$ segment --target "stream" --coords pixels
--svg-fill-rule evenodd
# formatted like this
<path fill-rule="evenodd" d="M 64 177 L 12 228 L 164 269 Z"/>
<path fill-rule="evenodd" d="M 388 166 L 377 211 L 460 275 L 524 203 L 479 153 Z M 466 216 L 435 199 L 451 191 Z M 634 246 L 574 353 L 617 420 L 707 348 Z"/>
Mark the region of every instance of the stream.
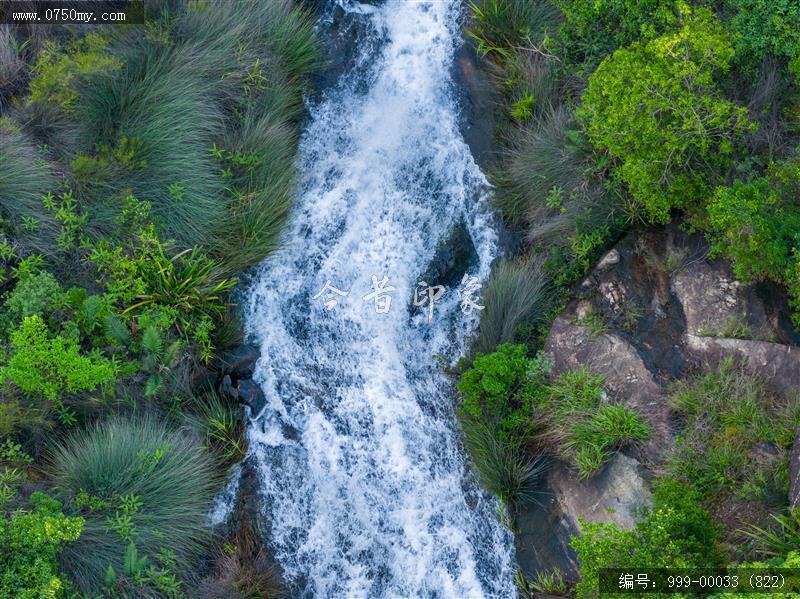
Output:
<path fill-rule="evenodd" d="M 474 480 L 459 442 L 451 379 L 444 375 L 439 361 L 454 362 L 462 353 L 480 314 L 465 287 L 485 281 L 498 250 L 494 219 L 488 204 L 487 184 L 459 130 L 461 92 L 453 81 L 454 56 L 461 39 L 462 0 L 390 1 L 376 5 L 331 0 L 317 26 L 330 28 L 332 10 L 360 23 L 346 71 L 309 103 L 310 116 L 299 144 L 299 191 L 281 248 L 260 267 L 246 298 L 246 331 L 262 351 L 255 377 L 267 396 L 266 409 L 251 415 L 248 433 L 250 453 L 261 479 L 262 510 L 271 525 L 270 545 L 295 597 L 514 598 L 515 553 L 512 534 L 503 526 L 497 504 Z M 443 290 L 419 285 L 442 243 L 463 219 L 478 255 L 463 278 Z"/>

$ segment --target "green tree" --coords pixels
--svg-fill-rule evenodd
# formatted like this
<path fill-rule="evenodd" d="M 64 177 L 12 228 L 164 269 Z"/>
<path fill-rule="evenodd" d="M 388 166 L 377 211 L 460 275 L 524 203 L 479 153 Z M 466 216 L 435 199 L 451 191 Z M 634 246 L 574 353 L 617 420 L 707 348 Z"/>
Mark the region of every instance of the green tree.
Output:
<path fill-rule="evenodd" d="M 770 55 L 787 60 L 791 71 L 800 73 L 800 4 L 795 0 L 728 0 L 725 7 L 733 12 L 729 26 L 735 37 L 736 61 L 746 69 L 754 70 L 765 56 Z"/>
<path fill-rule="evenodd" d="M 18 511 L 8 519 L 0 518 L 0 596 L 18 599 L 54 599 L 62 595 L 65 589 L 64 581 L 59 577 L 57 558 L 59 549 L 67 543 L 78 539 L 83 526 L 83 517 L 66 517 L 61 511 L 61 505 L 53 499 L 36 491 L 30 498 L 34 508 L 30 511 Z"/>
<path fill-rule="evenodd" d="M 729 164 L 737 142 L 751 126 L 746 115 L 746 110 L 722 98 L 716 89 L 715 76 L 728 70 L 733 48 L 719 22 L 710 11 L 700 8 L 693 11 L 683 8 L 681 25 L 674 32 L 618 50 L 603 61 L 590 79 L 579 114 L 586 121 L 590 140 L 619 161 L 618 174 L 649 220 L 667 222 L 671 208 L 689 206 L 709 195 L 709 182 Z"/>

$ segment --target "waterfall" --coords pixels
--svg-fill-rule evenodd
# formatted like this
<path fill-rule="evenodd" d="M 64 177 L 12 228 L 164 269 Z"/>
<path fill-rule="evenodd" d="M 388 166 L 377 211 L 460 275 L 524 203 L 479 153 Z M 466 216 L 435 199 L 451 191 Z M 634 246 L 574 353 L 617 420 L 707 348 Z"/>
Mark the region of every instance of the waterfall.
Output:
<path fill-rule="evenodd" d="M 496 501 L 480 488 L 469 471 L 458 437 L 451 380 L 441 372 L 436 355 L 455 361 L 477 321 L 477 313 L 463 314 L 458 284 L 444 290 L 434 304 L 414 307 L 414 293 L 439 246 L 458 222 L 465 222 L 479 257 L 468 274 L 484 281 L 497 251 L 492 215 L 487 205 L 487 184 L 459 131 L 458 91 L 451 78 L 455 51 L 460 43 L 461 0 L 391 1 L 375 5 L 339 0 L 348 17 L 364 21 L 351 67 L 310 106 L 310 118 L 300 141 L 300 187 L 281 249 L 263 263 L 248 293 L 246 315 L 248 335 L 260 346 L 262 356 L 255 375 L 269 402 L 261 414 L 252 414 L 249 428 L 250 456 L 260 473 L 262 510 L 271 523 L 271 545 L 297 597 L 365 597 L 515 597 L 513 535 L 501 524 Z M 373 281 L 383 292 L 371 298 Z"/>

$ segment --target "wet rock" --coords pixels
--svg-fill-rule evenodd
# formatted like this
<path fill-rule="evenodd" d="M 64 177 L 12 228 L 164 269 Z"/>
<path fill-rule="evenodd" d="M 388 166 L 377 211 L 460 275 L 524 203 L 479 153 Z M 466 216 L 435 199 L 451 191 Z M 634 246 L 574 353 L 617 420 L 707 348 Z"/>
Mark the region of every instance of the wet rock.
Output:
<path fill-rule="evenodd" d="M 608 252 L 601 258 L 596 267 L 597 270 L 605 270 L 619 263 L 620 261 L 620 252 L 615 248 Z"/>
<path fill-rule="evenodd" d="M 800 389 L 800 348 L 771 342 L 737 339 L 706 337 L 688 334 L 685 339 L 687 347 L 706 369 L 716 369 L 724 359 L 731 357 L 742 363 L 755 375 L 762 377 L 767 386 L 773 391 L 784 394 L 793 392 Z"/>
<path fill-rule="evenodd" d="M 249 406 L 253 415 L 257 415 L 263 410 L 266 405 L 266 398 L 259 385 L 255 383 L 252 379 L 246 379 L 239 382 L 238 389 L 238 397 L 241 402 Z"/>
<path fill-rule="evenodd" d="M 462 218 L 452 229 L 447 237 L 436 250 L 432 260 L 425 272 L 421 275 L 420 280 L 432 285 L 443 285 L 448 288 L 459 284 L 464 275 L 468 273 L 470 268 L 475 266 L 478 261 L 478 255 L 466 224 Z"/>
<path fill-rule="evenodd" d="M 230 375 L 233 380 L 244 379 L 252 376 L 257 362 L 261 355 L 259 349 L 251 345 L 241 345 L 220 355 L 217 359 L 216 366 L 217 370 L 225 375 Z"/>
<path fill-rule="evenodd" d="M 461 97 L 463 104 L 462 113 L 464 117 L 461 122 L 461 133 L 478 165 L 484 168 L 488 167 L 493 156 L 493 142 L 496 125 L 496 112 L 499 101 L 497 89 L 490 76 L 488 63 L 477 55 L 473 43 L 470 39 L 457 50 L 454 78 L 462 93 Z"/>
<path fill-rule="evenodd" d="M 580 531 L 580 519 L 590 522 L 612 522 L 624 529 L 632 528 L 636 524 L 638 511 L 651 504 L 652 498 L 648 488 L 648 475 L 646 469 L 636 460 L 622 453 L 617 453 L 600 473 L 591 478 L 580 480 L 574 471 L 565 464 L 558 462 L 549 469 L 546 482 L 547 490 L 539 504 L 534 504 L 517 515 L 519 549 L 518 556 L 521 567 L 527 575 L 533 577 L 539 572 L 558 568 L 572 579 L 577 577 L 578 566 L 576 554 L 568 545 L 568 538 Z"/>
<path fill-rule="evenodd" d="M 226 396 L 234 400 L 238 401 L 239 397 L 239 391 L 237 387 L 233 385 L 230 375 L 225 375 L 222 380 L 220 387 L 220 392 Z"/>

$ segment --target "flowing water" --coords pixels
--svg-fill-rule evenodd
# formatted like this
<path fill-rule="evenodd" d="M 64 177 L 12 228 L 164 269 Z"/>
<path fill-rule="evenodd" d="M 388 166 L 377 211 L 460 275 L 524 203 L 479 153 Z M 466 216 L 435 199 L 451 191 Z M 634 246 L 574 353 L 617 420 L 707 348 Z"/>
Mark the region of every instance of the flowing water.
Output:
<path fill-rule="evenodd" d="M 469 273 L 484 280 L 497 250 L 492 217 L 486 206 L 486 183 L 459 131 L 458 92 L 450 76 L 460 35 L 461 0 L 389 1 L 376 6 L 338 0 L 350 19 L 362 20 L 351 67 L 310 106 L 311 117 L 300 142 L 300 190 L 283 247 L 262 266 L 248 300 L 248 331 L 263 351 L 256 376 L 269 401 L 262 413 L 252 415 L 249 431 L 250 453 L 262 478 L 263 509 L 272 526 L 270 543 L 296 595 L 303 597 L 513 597 L 514 555 L 512 535 L 500 524 L 495 502 L 481 490 L 470 475 L 458 437 L 452 403 L 452 383 L 442 374 L 434 354 L 457 358 L 477 316 L 463 314 L 457 288 L 448 288 L 435 304 L 431 321 L 426 306 L 412 311 L 414 291 L 440 243 L 463 217 L 480 257 Z M 377 303 L 363 297 L 372 291 L 372 277 L 395 289 Z M 337 289 L 314 298 L 327 283 Z"/>

